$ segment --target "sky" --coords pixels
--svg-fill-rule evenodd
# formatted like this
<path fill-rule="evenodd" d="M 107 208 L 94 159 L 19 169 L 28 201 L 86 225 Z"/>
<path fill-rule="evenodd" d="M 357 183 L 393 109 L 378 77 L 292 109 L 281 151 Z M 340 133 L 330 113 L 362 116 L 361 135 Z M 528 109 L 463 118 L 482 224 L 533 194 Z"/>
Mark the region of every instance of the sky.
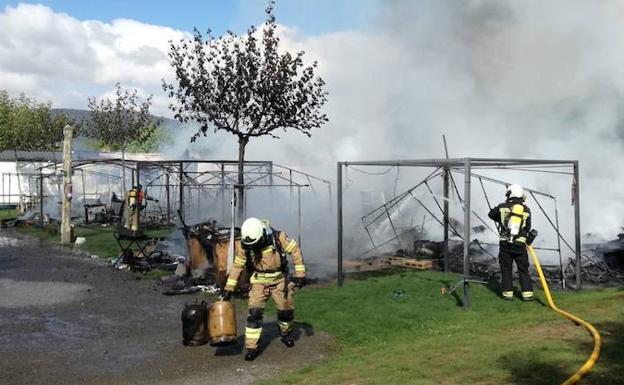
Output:
<path fill-rule="evenodd" d="M 624 181 L 620 176 L 624 153 L 624 1 L 542 0 L 476 0 L 310 1 L 278 0 L 276 13 L 282 50 L 305 51 L 306 60 L 318 60 L 318 74 L 324 78 L 329 96 L 325 108 L 330 122 L 312 133 L 311 139 L 293 131 L 282 135 L 280 140 L 260 138 L 247 148 L 248 159 L 271 159 L 332 180 L 337 160 L 442 158 L 442 134 L 446 135 L 452 157 L 504 157 L 576 159 L 580 161 L 583 233 L 594 233 L 613 238 L 624 224 Z M 263 21 L 264 1 L 176 1 L 173 8 L 164 1 L 43 2 L 35 4 L 0 1 L 0 89 L 51 101 L 55 107 L 85 108 L 88 96 L 108 96 L 116 81 L 145 95 L 154 94 L 153 112 L 170 117 L 167 98 L 161 90 L 161 80 L 174 77 L 167 59 L 168 41 L 187 37 L 193 26 L 212 27 L 218 33 L 228 28 L 240 32 Z M 511 181 L 561 197 L 559 205 L 563 224 L 570 226 L 570 179 L 498 173 L 497 177 L 518 178 Z M 236 140 L 230 135 L 217 133 L 198 142 L 216 158 L 236 158 Z M 189 146 L 190 132 L 185 132 L 165 152 L 177 157 Z M 365 181 L 356 191 L 384 189 Z M 491 189 L 490 197 L 503 197 L 502 187 Z M 402 176 L 404 188 L 418 179 Z M 381 185 L 392 186 L 392 181 L 382 180 Z M 538 222 L 541 229 L 549 226 Z"/>
<path fill-rule="evenodd" d="M 49 0 L 31 2 L 44 5 L 58 12 L 62 12 L 81 20 L 97 20 L 109 23 L 116 19 L 132 19 L 144 23 L 168 26 L 175 29 L 191 31 L 194 26 L 203 32 L 209 28 L 219 34 L 229 30 L 239 33 L 243 32 L 251 25 L 257 25 L 263 21 L 263 12 L 267 3 L 261 0 L 183 0 L 179 1 L 161 0 L 141 0 L 135 1 L 113 0 L 75 0 L 71 1 Z M 340 30 L 365 28 L 373 14 L 380 5 L 377 0 L 280 0 L 275 15 L 282 23 L 296 27 L 306 34 L 316 34 Z M 22 3 L 21 1 L 0 0 L 0 9 Z"/>

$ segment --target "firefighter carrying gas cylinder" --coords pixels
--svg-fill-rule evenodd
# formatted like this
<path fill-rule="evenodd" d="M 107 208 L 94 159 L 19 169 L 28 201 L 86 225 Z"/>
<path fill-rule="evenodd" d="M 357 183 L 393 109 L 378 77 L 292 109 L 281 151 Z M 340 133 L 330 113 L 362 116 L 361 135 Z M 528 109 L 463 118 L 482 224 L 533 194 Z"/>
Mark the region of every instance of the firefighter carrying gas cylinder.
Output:
<path fill-rule="evenodd" d="M 529 267 L 528 253 L 526 248 L 527 238 L 531 229 L 531 216 L 529 208 L 525 204 L 526 194 L 523 188 L 513 183 L 506 190 L 506 201 L 491 209 L 488 216 L 497 223 L 500 235 L 499 250 L 499 260 L 502 278 L 502 297 L 507 300 L 513 300 L 513 262 L 516 262 L 520 283 L 522 300 L 527 301 L 533 300 L 533 292 L 531 279 L 528 271 Z"/>
<path fill-rule="evenodd" d="M 306 284 L 306 271 L 302 254 L 297 242 L 289 237 L 283 232 L 273 229 L 268 221 L 251 217 L 245 220 L 241 227 L 241 244 L 236 246 L 234 263 L 229 275 L 224 290 L 226 299 L 230 298 L 232 293 L 236 288 L 238 277 L 245 268 L 249 271 L 251 288 L 249 293 L 247 327 L 245 333 L 245 360 L 250 361 L 255 359 L 259 355 L 258 344 L 261 336 L 264 310 L 268 297 L 272 298 L 277 309 L 278 326 L 282 343 L 289 348 L 295 345 L 291 335 L 292 329 L 291 324 L 294 318 L 294 286 L 301 288 Z M 294 275 L 293 282 L 289 282 L 287 254 L 291 254 L 294 262 Z"/>

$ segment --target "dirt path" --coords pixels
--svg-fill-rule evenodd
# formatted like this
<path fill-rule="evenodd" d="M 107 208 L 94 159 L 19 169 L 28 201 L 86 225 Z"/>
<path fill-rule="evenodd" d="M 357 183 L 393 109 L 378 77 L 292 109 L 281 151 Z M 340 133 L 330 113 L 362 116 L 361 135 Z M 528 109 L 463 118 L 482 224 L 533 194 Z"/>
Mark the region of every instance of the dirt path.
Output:
<path fill-rule="evenodd" d="M 154 282 L 129 272 L 112 270 L 99 260 L 78 257 L 7 230 L 0 230 L 0 384 L 206 384 L 249 384 L 260 378 L 269 376 L 323 359 L 331 343 L 329 337 L 300 326 L 297 334 L 301 336 L 293 349 L 287 349 L 277 339 L 275 320 L 267 316 L 264 337 L 265 351 L 255 362 L 243 362 L 241 340 L 237 346 L 218 351 L 208 346 L 186 347 L 181 344 L 181 328 L 180 313 L 185 302 L 192 302 L 196 297 L 191 295 L 170 297 L 160 294 Z M 240 300 L 237 304 L 239 335 L 243 333 L 246 307 Z"/>

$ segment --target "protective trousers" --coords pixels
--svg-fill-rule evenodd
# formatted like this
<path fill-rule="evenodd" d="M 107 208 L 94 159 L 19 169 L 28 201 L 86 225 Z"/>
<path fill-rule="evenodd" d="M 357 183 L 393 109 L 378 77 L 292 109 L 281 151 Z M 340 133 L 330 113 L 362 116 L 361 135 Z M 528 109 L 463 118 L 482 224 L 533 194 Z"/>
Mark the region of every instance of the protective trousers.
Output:
<path fill-rule="evenodd" d="M 249 294 L 249 299 L 248 304 L 249 312 L 245 334 L 245 347 L 248 349 L 257 349 L 262 330 L 264 308 L 270 295 L 275 303 L 277 310 L 278 324 L 280 335 L 284 336 L 290 334 L 292 321 L 294 318 L 293 285 L 291 282 L 286 288 L 286 281 L 283 277 L 270 284 L 252 284 Z"/>
<path fill-rule="evenodd" d="M 501 269 L 502 280 L 501 284 L 502 288 L 502 295 L 507 299 L 513 298 L 513 263 L 515 260 L 517 266 L 522 294 L 524 299 L 532 298 L 533 294 L 532 284 L 529 272 L 529 263 L 527 250 L 525 245 L 521 244 L 505 242 L 501 242 L 499 250 L 499 261 Z"/>

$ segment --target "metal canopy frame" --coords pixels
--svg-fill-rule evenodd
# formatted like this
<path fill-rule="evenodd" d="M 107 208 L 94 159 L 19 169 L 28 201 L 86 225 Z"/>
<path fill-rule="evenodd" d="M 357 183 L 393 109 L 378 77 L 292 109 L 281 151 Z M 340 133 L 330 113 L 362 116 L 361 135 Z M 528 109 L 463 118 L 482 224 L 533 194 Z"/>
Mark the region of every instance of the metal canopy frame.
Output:
<path fill-rule="evenodd" d="M 447 248 L 448 240 L 448 211 L 449 183 L 452 178 L 451 172 L 460 173 L 464 175 L 464 197 L 463 201 L 464 215 L 463 252 L 463 307 L 467 309 L 470 305 L 469 286 L 470 279 L 469 264 L 469 251 L 471 232 L 471 177 L 488 178 L 474 173 L 472 169 L 508 169 L 512 170 L 554 172 L 540 169 L 553 167 L 572 168 L 571 172 L 556 172 L 573 176 L 572 186 L 574 201 L 574 222 L 575 242 L 574 251 L 576 259 L 576 289 L 582 289 L 581 274 L 580 206 L 579 185 L 579 160 L 518 159 L 510 158 L 448 158 L 444 159 L 387 160 L 386 160 L 374 161 L 345 161 L 337 162 L 337 283 L 339 287 L 344 285 L 343 257 L 343 168 L 351 166 L 420 167 L 442 169 L 444 174 L 444 223 L 445 259 L 448 252 Z M 538 194 L 554 198 L 548 194 L 528 189 L 532 195 Z M 492 182 L 499 183 L 505 182 L 490 178 Z M 558 241 L 561 237 L 558 232 Z"/>
<path fill-rule="evenodd" d="M 171 188 L 178 188 L 178 209 L 184 220 L 185 216 L 185 190 L 198 190 L 198 200 L 200 191 L 217 191 L 221 200 L 225 203 L 225 189 L 234 190 L 239 189 L 238 178 L 238 160 L 145 160 L 109 158 L 75 159 L 72 165 L 73 172 L 81 171 L 83 179 L 83 199 L 86 203 L 84 187 L 84 173 L 99 173 L 87 170 L 89 166 L 100 165 L 108 165 L 127 168 L 131 171 L 133 183 L 138 184 L 141 179 L 142 170 L 159 171 L 158 176 L 146 183 L 144 187 L 165 187 L 166 223 L 172 223 L 172 215 Z M 310 188 L 314 195 L 318 196 L 313 181 L 327 185 L 328 200 L 330 211 L 332 206 L 332 190 L 330 181 L 315 176 L 271 161 L 244 161 L 244 169 L 245 181 L 243 188 L 248 189 L 272 187 L 288 187 L 292 199 L 296 190 L 297 209 L 298 239 L 301 244 L 302 224 L 302 207 L 301 188 Z M 42 180 L 53 174 L 44 174 L 44 170 L 55 169 L 62 161 L 48 159 L 47 164 L 37 168 L 38 176 L 40 181 L 38 191 L 40 210 L 43 214 L 43 191 Z M 215 170 L 197 171 L 189 171 L 188 167 L 195 164 L 210 164 L 215 166 Z"/>

